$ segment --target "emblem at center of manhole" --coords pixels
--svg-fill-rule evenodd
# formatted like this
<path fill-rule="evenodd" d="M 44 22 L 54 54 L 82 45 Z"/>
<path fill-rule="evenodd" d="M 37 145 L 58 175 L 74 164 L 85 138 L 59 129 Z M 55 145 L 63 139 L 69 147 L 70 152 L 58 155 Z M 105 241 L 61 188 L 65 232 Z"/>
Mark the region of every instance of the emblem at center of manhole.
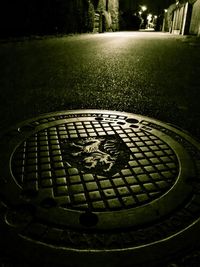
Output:
<path fill-rule="evenodd" d="M 89 171 L 100 175 L 113 174 L 121 170 L 128 162 L 130 157 L 128 148 L 126 146 L 123 142 L 119 137 L 115 135 L 108 136 L 99 137 L 100 138 L 94 137 L 78 139 L 69 139 L 71 140 L 66 139 L 62 141 L 61 146 L 64 163 L 68 166 L 72 166 L 77 168 L 82 171 Z"/>

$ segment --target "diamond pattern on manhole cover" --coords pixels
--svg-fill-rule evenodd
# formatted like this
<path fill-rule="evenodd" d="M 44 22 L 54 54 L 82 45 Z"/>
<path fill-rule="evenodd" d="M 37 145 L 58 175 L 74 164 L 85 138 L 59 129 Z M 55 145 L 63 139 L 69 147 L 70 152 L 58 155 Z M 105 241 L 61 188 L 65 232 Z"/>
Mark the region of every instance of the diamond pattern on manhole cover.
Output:
<path fill-rule="evenodd" d="M 66 260 L 70 259 L 74 266 L 80 266 L 80 256 L 87 262 L 87 266 L 94 266 L 94 259 L 104 266 L 124 266 L 132 264 L 148 263 L 152 260 L 158 261 L 168 254 L 176 252 L 184 246 L 189 246 L 195 242 L 199 232 L 200 202 L 200 144 L 189 135 L 169 125 L 153 119 L 129 113 L 95 110 L 76 110 L 48 114 L 22 123 L 9 130 L 1 137 L 0 170 L 0 227 L 5 230 L 13 244 L 7 244 L 9 249 L 13 246 L 15 250 L 19 243 L 24 248 L 20 253 L 34 256 L 38 261 L 48 252 L 49 261 L 58 264 L 55 259 Z M 149 253 L 145 254 L 147 248 Z M 129 259 L 127 263 L 127 254 Z M 159 253 L 155 254 L 158 249 Z"/>

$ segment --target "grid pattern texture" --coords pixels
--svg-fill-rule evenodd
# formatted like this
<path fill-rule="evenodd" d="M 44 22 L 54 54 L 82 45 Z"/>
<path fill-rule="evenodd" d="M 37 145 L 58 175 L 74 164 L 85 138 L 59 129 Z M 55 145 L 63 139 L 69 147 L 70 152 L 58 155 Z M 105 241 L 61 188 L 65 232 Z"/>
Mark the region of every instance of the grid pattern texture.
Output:
<path fill-rule="evenodd" d="M 59 206 L 71 209 L 99 211 L 110 211 L 131 208 L 145 204 L 160 196 L 170 189 L 177 179 L 179 168 L 176 156 L 172 149 L 164 142 L 156 136 L 139 128 L 117 124 L 117 123 L 98 120 L 99 121 L 76 121 L 48 128 L 33 135 L 17 148 L 12 159 L 12 170 L 15 178 L 25 191 L 34 191 L 45 190 L 47 194 L 55 200 Z M 108 174 L 110 173 L 101 174 L 81 169 L 77 165 L 73 165 L 73 161 L 69 162 L 64 159 L 63 142 L 81 139 L 93 138 L 97 139 L 108 136 L 117 136 L 125 146 L 129 154 L 129 159 L 125 165 L 120 170 L 116 168 L 116 173 Z"/>

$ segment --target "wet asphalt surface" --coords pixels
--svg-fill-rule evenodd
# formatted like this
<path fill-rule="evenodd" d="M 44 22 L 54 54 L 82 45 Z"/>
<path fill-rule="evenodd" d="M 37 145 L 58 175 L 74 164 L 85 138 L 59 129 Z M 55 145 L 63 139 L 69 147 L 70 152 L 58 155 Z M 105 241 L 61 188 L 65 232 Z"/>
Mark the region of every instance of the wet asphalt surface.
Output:
<path fill-rule="evenodd" d="M 120 33 L 89 34 L 69 36 L 28 38 L 13 40 L 5 40 L 0 42 L 0 110 L 0 127 L 1 131 L 21 121 L 49 112 L 73 109 L 102 109 L 123 111 L 146 115 L 175 125 L 189 132 L 198 139 L 200 139 L 200 107 L 199 103 L 200 97 L 200 40 L 195 37 L 172 35 L 166 33 L 144 32 L 118 32 Z M 162 265 L 172 267 L 181 266 L 200 266 L 200 251 L 194 251 L 190 254 L 178 257 L 174 262 Z"/>
<path fill-rule="evenodd" d="M 1 112 L 0 114 L 1 130 L 9 126 L 26 119 L 48 112 L 72 109 L 84 109 L 88 108 L 126 111 L 144 115 L 174 124 L 188 131 L 198 138 L 200 131 L 200 109 L 199 105 L 200 93 L 200 41 L 196 38 L 152 32 L 116 32 L 118 33 L 90 34 L 58 37 L 22 39 L 0 42 L 0 88 L 1 92 L 0 103 Z"/>

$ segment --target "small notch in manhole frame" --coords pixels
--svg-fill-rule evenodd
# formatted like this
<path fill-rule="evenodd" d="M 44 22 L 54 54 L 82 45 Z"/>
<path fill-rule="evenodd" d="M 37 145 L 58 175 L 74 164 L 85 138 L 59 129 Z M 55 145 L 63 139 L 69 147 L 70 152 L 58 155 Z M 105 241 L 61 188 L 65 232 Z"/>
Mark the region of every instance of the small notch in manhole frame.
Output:
<path fill-rule="evenodd" d="M 96 214 L 89 211 L 85 211 L 87 212 L 81 214 L 79 218 L 79 222 L 82 226 L 87 227 L 91 227 L 96 226 L 99 220 L 97 215 Z"/>
<path fill-rule="evenodd" d="M 120 121 L 118 121 L 117 124 L 120 125 L 125 125 L 127 123 Z"/>
<path fill-rule="evenodd" d="M 103 119 L 102 117 L 95 117 L 95 120 L 100 121 L 104 120 Z"/>
<path fill-rule="evenodd" d="M 130 118 L 126 119 L 126 121 L 127 123 L 136 124 L 140 122 L 136 119 L 133 118 Z"/>
<path fill-rule="evenodd" d="M 35 127 L 29 124 L 28 124 L 26 125 L 25 125 L 19 128 L 19 132 L 27 132 L 32 131 L 36 128 Z"/>

